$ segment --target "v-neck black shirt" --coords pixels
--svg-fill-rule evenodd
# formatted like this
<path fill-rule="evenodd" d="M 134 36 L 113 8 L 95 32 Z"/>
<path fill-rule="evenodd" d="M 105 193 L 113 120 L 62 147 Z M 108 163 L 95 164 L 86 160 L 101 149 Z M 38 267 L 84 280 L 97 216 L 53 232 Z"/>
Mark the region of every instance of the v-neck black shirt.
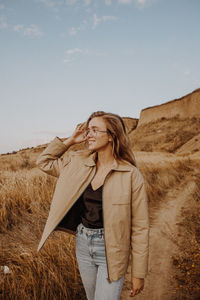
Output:
<path fill-rule="evenodd" d="M 103 228 L 103 220 L 102 201 L 102 192 L 103 186 L 100 186 L 98 189 L 94 190 L 92 188 L 91 183 L 90 183 L 82 195 L 82 210 L 81 217 L 82 223 L 85 227 L 90 228 Z"/>

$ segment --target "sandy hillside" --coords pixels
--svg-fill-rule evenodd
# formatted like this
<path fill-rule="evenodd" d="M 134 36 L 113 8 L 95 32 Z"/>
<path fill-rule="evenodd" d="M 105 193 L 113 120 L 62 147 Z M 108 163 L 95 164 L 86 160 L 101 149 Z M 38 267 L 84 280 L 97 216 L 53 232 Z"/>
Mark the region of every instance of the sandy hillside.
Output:
<path fill-rule="evenodd" d="M 172 101 L 165 102 L 162 104 L 146 108 L 141 111 L 138 126 L 140 126 L 143 124 L 151 122 L 161 118 L 172 118 L 178 116 L 181 118 L 195 117 L 199 118 L 200 116 L 200 112 L 199 108 L 200 104 L 200 89 L 197 89 L 192 92 L 178 99 L 170 100 Z"/>

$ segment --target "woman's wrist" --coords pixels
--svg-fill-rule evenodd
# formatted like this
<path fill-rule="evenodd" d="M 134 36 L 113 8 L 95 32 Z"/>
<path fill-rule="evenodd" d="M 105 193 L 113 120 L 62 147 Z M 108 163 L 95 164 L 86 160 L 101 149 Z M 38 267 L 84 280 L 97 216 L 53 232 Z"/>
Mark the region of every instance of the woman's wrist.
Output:
<path fill-rule="evenodd" d="M 73 136 L 71 136 L 64 141 L 63 142 L 65 145 L 69 147 L 75 144 L 75 142 Z"/>

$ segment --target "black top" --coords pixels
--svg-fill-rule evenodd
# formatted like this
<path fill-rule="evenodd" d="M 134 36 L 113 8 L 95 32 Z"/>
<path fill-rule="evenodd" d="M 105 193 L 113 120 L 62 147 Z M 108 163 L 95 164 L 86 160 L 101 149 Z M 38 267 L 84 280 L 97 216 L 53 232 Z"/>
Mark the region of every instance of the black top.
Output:
<path fill-rule="evenodd" d="M 102 192 L 103 186 L 100 186 L 98 189 L 94 190 L 92 188 L 91 183 L 90 183 L 84 192 L 82 196 L 82 208 L 81 217 L 82 223 L 85 227 L 90 228 L 103 228 L 103 223 L 102 204 Z"/>

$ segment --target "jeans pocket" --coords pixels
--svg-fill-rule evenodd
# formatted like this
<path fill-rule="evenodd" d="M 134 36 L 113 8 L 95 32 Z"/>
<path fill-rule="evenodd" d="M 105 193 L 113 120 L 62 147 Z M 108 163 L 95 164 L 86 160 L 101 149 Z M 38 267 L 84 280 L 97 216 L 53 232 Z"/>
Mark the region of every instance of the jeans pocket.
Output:
<path fill-rule="evenodd" d="M 81 235 L 82 233 L 82 224 L 79 224 L 76 229 L 76 235 Z"/>

